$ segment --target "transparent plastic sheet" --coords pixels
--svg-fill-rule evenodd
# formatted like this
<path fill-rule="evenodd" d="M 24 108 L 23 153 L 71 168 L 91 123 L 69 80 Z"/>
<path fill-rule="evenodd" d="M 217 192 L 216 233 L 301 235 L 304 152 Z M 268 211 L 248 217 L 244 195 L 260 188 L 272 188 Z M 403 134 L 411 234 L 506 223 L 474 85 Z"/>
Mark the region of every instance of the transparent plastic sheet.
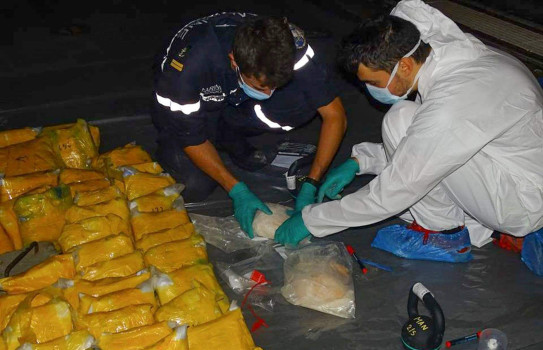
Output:
<path fill-rule="evenodd" d="M 160 322 L 151 325 L 135 328 L 127 331 L 116 333 L 107 333 L 102 335 L 98 344 L 101 350 L 116 350 L 120 349 L 127 350 L 139 350 L 152 345 L 160 341 L 169 335 L 172 331 L 167 322 Z"/>
<path fill-rule="evenodd" d="M 220 249 L 226 253 L 231 253 L 240 250 L 256 247 L 267 239 L 262 238 L 258 238 L 251 240 L 241 229 L 238 222 L 233 216 L 221 217 L 217 217 L 191 213 L 190 216 L 192 222 L 197 232 L 205 238 L 206 243 L 210 244 Z"/>
<path fill-rule="evenodd" d="M 68 224 L 64 226 L 61 234 L 57 241 L 63 252 L 70 252 L 77 246 L 104 238 L 113 235 L 117 235 L 121 233 L 130 234 L 131 232 L 131 228 L 129 222 L 114 214 L 108 214 L 105 216 L 97 216 L 84 219 L 76 223 Z"/>
<path fill-rule="evenodd" d="M 3 202 L 11 200 L 41 187 L 53 187 L 58 185 L 58 171 L 52 171 L 54 172 L 36 173 L 4 178 L 0 179 L 0 201 Z"/>
<path fill-rule="evenodd" d="M 92 348 L 96 343 L 94 338 L 88 331 L 84 330 L 78 330 L 80 331 L 75 331 L 63 337 L 45 343 L 37 344 L 26 343 L 21 346 L 18 350 L 86 350 Z"/>
<path fill-rule="evenodd" d="M 81 269 L 80 274 L 82 279 L 92 281 L 98 280 L 103 278 L 116 277 L 126 277 L 135 273 L 145 268 L 142 253 L 138 251 L 134 251 L 134 252 L 88 266 Z"/>
<path fill-rule="evenodd" d="M 131 223 L 135 240 L 141 239 L 144 235 L 155 232 L 176 227 L 190 222 L 189 217 L 184 207 L 182 197 L 179 197 L 172 205 L 173 209 L 154 213 L 141 213 L 135 209 L 131 209 Z"/>
<path fill-rule="evenodd" d="M 189 222 L 190 223 L 183 224 L 170 229 L 166 229 L 159 231 L 143 235 L 140 239 L 135 242 L 135 247 L 145 252 L 151 248 L 161 244 L 170 242 L 189 238 L 196 233 L 193 224 Z"/>
<path fill-rule="evenodd" d="M 287 250 L 287 258 L 284 264 L 284 285 L 281 291 L 286 300 L 290 303 L 345 318 L 355 318 L 355 296 L 352 275 L 352 259 L 348 254 L 344 244 L 339 242 L 331 242 L 319 241 L 294 250 Z"/>
<path fill-rule="evenodd" d="M 20 226 L 20 232 L 23 245 L 27 245 L 34 241 L 56 241 L 60 236 L 64 223 L 64 216 L 67 211 L 72 205 L 72 199 L 70 195 L 69 190 L 64 184 L 53 188 L 41 194 L 27 195 L 17 198 L 14 205 L 14 211 L 17 215 Z"/>
<path fill-rule="evenodd" d="M 144 258 L 145 263 L 149 266 L 154 266 L 161 271 L 167 273 L 186 266 L 190 266 L 196 264 L 204 264 L 208 263 L 208 258 L 204 240 L 202 236 L 198 235 L 193 236 L 184 240 L 170 242 L 161 244 L 150 249 L 145 253 Z"/>
<path fill-rule="evenodd" d="M 76 269 L 80 273 L 84 268 L 95 264 L 128 254 L 132 253 L 134 250 L 132 239 L 128 236 L 124 234 L 120 234 L 116 235 L 110 236 L 78 246 L 73 253 Z"/>
<path fill-rule="evenodd" d="M 172 210 L 174 203 L 179 197 L 184 188 L 183 184 L 176 183 L 167 187 L 158 190 L 154 192 L 144 196 L 135 199 L 130 202 L 130 210 L 135 209 L 139 212 L 160 212 L 166 210 Z"/>
<path fill-rule="evenodd" d="M 423 233 L 408 229 L 405 225 L 392 225 L 379 230 L 371 245 L 372 247 L 384 250 L 400 257 L 411 259 L 415 259 L 441 261 L 453 263 L 460 263 L 472 261 L 473 257 L 471 251 L 471 243 L 467 227 L 457 233 L 449 234 L 430 234 L 427 236 Z"/>
<path fill-rule="evenodd" d="M 182 326 L 175 327 L 173 331 L 166 337 L 162 340 L 157 343 L 145 348 L 144 350 L 188 350 L 187 331 L 187 325 L 180 325 Z"/>
<path fill-rule="evenodd" d="M 18 294 L 32 292 L 54 284 L 61 278 L 69 279 L 75 276 L 74 262 L 72 256 L 69 254 L 63 254 L 50 257 L 41 263 L 20 274 L 0 279 L 0 289 L 10 294 Z"/>
<path fill-rule="evenodd" d="M 123 197 L 123 193 L 119 189 L 117 186 L 108 186 L 108 187 L 86 192 L 79 192 L 73 197 L 74 204 L 81 207 L 94 205 L 106 202 L 115 199 Z"/>
<path fill-rule="evenodd" d="M 12 145 L 21 143 L 35 139 L 37 135 L 41 132 L 41 128 L 32 128 L 28 127 L 26 128 L 16 129 L 10 130 L 0 131 L 0 148 L 3 148 Z"/>
<path fill-rule="evenodd" d="M 272 311 L 277 301 L 283 281 L 283 259 L 280 254 L 276 251 L 272 242 L 265 242 L 251 249 L 252 256 L 244 260 L 233 263 L 229 263 L 217 261 L 215 265 L 219 275 L 228 286 L 244 301 L 252 305 L 260 307 L 268 311 Z M 263 274 L 268 282 L 259 284 L 251 277 L 255 270 Z"/>
<path fill-rule="evenodd" d="M 147 195 L 164 188 L 175 184 L 175 180 L 167 173 L 153 174 L 138 171 L 131 167 L 119 167 L 119 170 L 123 171 L 123 180 L 125 184 L 126 194 L 128 199 L 131 200 Z"/>
<path fill-rule="evenodd" d="M 105 294 L 101 296 L 94 296 L 81 293 L 79 295 L 79 312 L 82 314 L 87 314 L 97 312 L 105 312 L 117 310 L 127 306 L 134 305 L 151 304 L 153 313 L 157 307 L 157 301 L 154 294 L 153 284 L 153 280 L 148 280 L 132 288 L 122 289 L 117 291 Z"/>

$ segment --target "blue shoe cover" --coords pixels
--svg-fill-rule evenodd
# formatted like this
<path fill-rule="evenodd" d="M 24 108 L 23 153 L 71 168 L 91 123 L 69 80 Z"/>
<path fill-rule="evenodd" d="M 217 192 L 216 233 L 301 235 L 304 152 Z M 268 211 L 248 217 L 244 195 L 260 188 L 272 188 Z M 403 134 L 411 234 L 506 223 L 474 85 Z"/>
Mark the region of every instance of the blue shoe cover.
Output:
<path fill-rule="evenodd" d="M 539 230 L 526 236 L 525 236 L 521 253 L 521 259 L 528 267 L 531 271 L 540 276 L 543 276 L 543 228 Z"/>
<path fill-rule="evenodd" d="M 425 233 L 412 230 L 402 225 L 392 225 L 379 230 L 371 245 L 373 247 L 387 251 L 397 256 L 409 259 L 428 260 L 457 263 L 462 262 L 467 262 L 473 259 L 471 252 L 471 243 L 468 230 L 465 226 L 463 230 L 453 234 L 432 233 L 427 236 L 426 245 L 424 242 Z"/>

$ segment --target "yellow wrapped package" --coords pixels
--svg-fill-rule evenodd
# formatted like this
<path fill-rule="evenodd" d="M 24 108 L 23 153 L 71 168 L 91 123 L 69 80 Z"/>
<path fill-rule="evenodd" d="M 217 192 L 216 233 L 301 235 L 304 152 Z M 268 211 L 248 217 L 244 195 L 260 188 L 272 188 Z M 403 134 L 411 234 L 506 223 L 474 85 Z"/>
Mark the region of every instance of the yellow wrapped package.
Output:
<path fill-rule="evenodd" d="M 166 274 L 154 271 L 155 283 L 155 289 L 161 304 L 164 305 L 171 301 L 171 300 L 194 287 L 194 281 L 196 281 L 204 286 L 208 289 L 216 294 L 216 300 L 220 305 L 223 312 L 229 309 L 229 302 L 227 297 L 218 282 L 212 268 L 211 264 L 198 264 L 175 270 Z"/>
<path fill-rule="evenodd" d="M 211 349 L 232 350 L 262 350 L 260 347 L 256 347 L 239 308 L 229 312 L 223 316 L 212 321 L 198 326 L 188 328 L 188 342 L 190 350 L 207 350 Z"/>
<path fill-rule="evenodd" d="M 14 210 L 13 209 L 14 201 L 9 201 L 7 202 L 0 202 L 0 224 L 6 233 L 9 237 L 13 245 L 15 250 L 20 250 L 23 246 L 22 241 L 20 233 L 18 220 Z"/>
<path fill-rule="evenodd" d="M 129 223 L 118 216 L 114 214 L 108 214 L 105 216 L 101 216 L 91 217 L 72 224 L 65 225 L 59 238 L 58 239 L 58 243 L 62 249 L 63 252 L 70 252 L 77 246 L 104 238 L 113 235 L 124 233 L 128 235 L 131 233 L 131 228 Z"/>
<path fill-rule="evenodd" d="M 144 350 L 188 350 L 187 331 L 187 325 L 183 325 L 177 327 L 167 336 L 162 340 L 150 346 L 143 349 Z"/>
<path fill-rule="evenodd" d="M 135 164 L 129 165 L 133 168 L 140 172 L 148 173 L 153 174 L 159 174 L 163 172 L 163 169 L 158 162 L 148 162 L 146 163 Z"/>
<path fill-rule="evenodd" d="M 6 253 L 14 250 L 14 246 L 10 238 L 6 232 L 0 224 L 0 254 Z"/>
<path fill-rule="evenodd" d="M 79 312 L 82 314 L 87 314 L 97 312 L 105 312 L 117 310 L 132 305 L 136 305 L 149 304 L 153 306 L 152 311 L 156 311 L 157 303 L 152 286 L 151 279 L 142 283 L 135 288 L 124 289 L 111 293 L 95 297 L 81 293 L 79 297 Z"/>
<path fill-rule="evenodd" d="M 118 187 L 114 186 L 108 186 L 108 187 L 91 191 L 77 193 L 74 197 L 74 203 L 78 206 L 89 206 L 102 203 L 118 198 L 122 198 L 122 194 Z"/>
<path fill-rule="evenodd" d="M 18 350 L 86 350 L 92 348 L 96 343 L 94 338 L 88 331 L 84 330 L 75 331 L 63 337 L 45 343 L 37 344 L 26 343 L 21 346 Z"/>
<path fill-rule="evenodd" d="M 35 139 L 38 134 L 40 133 L 41 129 L 39 128 L 31 128 L 27 127 L 27 128 L 16 129 L 3 131 L 0 132 L 0 148 L 3 148 L 12 145 L 21 143 Z"/>
<path fill-rule="evenodd" d="M 57 338 L 62 337 L 70 333 L 73 329 L 72 316 L 70 306 L 66 301 L 56 298 L 44 305 L 38 307 L 32 308 L 32 314 L 30 324 L 30 329 L 35 337 L 35 342 L 40 343 L 47 342 Z"/>
<path fill-rule="evenodd" d="M 183 224 L 173 228 L 147 234 L 143 235 L 143 237 L 137 241 L 135 243 L 136 248 L 141 250 L 145 252 L 151 248 L 161 244 L 178 240 L 186 239 L 190 237 L 195 233 L 193 224 L 189 222 L 190 223 Z"/>
<path fill-rule="evenodd" d="M 94 180 L 100 180 L 106 178 L 104 174 L 100 172 L 92 170 L 81 169 L 77 169 L 65 168 L 60 173 L 60 182 L 66 184 L 70 184 L 89 181 Z"/>
<path fill-rule="evenodd" d="M 120 349 L 127 350 L 139 350 L 154 344 L 160 341 L 171 333 L 172 333 L 172 329 L 168 326 L 166 322 L 161 322 L 150 325 L 136 328 L 127 331 L 116 333 L 107 333 L 102 335 L 99 344 L 100 349 L 105 350 L 116 350 Z"/>
<path fill-rule="evenodd" d="M 56 129 L 52 128 L 44 128 L 40 137 L 48 138 L 52 140 L 53 147 L 60 159 L 62 160 L 64 167 L 70 168 L 85 169 L 90 168 L 92 159 L 98 156 L 98 151 L 93 139 L 86 121 L 82 119 L 78 119 L 76 123 L 69 127 Z"/>
<path fill-rule="evenodd" d="M 221 316 L 222 312 L 216 301 L 216 297 L 215 293 L 211 291 L 204 286 L 193 280 L 194 288 L 187 291 L 176 297 L 166 304 L 161 306 L 155 313 L 155 317 L 157 321 L 171 321 L 180 324 L 186 324 L 190 326 L 194 326 L 211 321 Z"/>
<path fill-rule="evenodd" d="M 87 124 L 90 131 L 91 135 L 92 138 L 96 148 L 98 149 L 100 145 L 100 132 L 98 127 L 91 125 Z M 44 127 L 43 126 L 42 131 L 47 132 L 51 130 L 57 130 L 62 129 L 71 128 L 75 126 L 75 123 L 68 123 L 66 124 L 59 124 L 51 126 Z"/>
<path fill-rule="evenodd" d="M 134 209 L 131 210 L 131 223 L 135 239 L 135 240 L 139 240 L 146 234 L 176 227 L 183 224 L 190 222 L 190 220 L 186 211 L 182 205 L 178 210 L 178 208 L 156 213 L 141 213 Z"/>
<path fill-rule="evenodd" d="M 175 180 L 167 173 L 155 174 L 140 172 L 130 167 L 120 167 L 123 171 L 123 179 L 125 186 L 127 198 L 130 200 L 144 196 L 169 186 L 175 184 Z"/>
<path fill-rule="evenodd" d="M 41 187 L 47 187 L 45 186 L 53 187 L 58 185 L 58 176 L 57 172 L 47 172 L 43 173 L 36 173 L 25 175 L 4 178 L 0 180 L 0 201 L 5 202 L 16 198 L 24 194 Z"/>
<path fill-rule="evenodd" d="M 139 146 L 131 143 L 121 147 L 117 148 L 111 151 L 101 154 L 93 163 L 93 167 L 96 169 L 109 167 L 112 168 L 116 168 L 122 166 L 145 163 L 152 162 L 150 155 Z"/>
<path fill-rule="evenodd" d="M 82 207 L 76 206 L 71 206 L 66 213 L 65 218 L 67 223 L 74 223 L 92 217 L 101 216 L 105 216 L 108 214 L 114 214 L 120 217 L 124 220 L 129 220 L 130 212 L 126 201 L 120 198 L 117 198 L 106 202 L 94 205 Z"/>
<path fill-rule="evenodd" d="M 131 238 L 124 234 L 119 234 L 110 236 L 78 246 L 76 250 L 73 253 L 77 271 L 81 272 L 83 268 L 87 267 L 94 264 L 115 258 L 127 254 L 132 253 L 134 250 Z"/>
<path fill-rule="evenodd" d="M 0 279 L 0 289 L 10 294 L 20 294 L 38 290 L 51 285 L 58 281 L 61 278 L 72 279 L 75 275 L 74 262 L 72 256 L 69 254 L 63 254 L 50 257 L 41 263 L 20 274 Z"/>
<path fill-rule="evenodd" d="M 161 244 L 150 249 L 145 253 L 144 258 L 145 263 L 149 266 L 151 265 L 166 273 L 173 271 L 186 266 L 190 266 L 196 264 L 204 264 L 208 262 L 208 259 L 204 241 L 202 236 L 198 235 L 194 235 L 188 239 Z"/>
<path fill-rule="evenodd" d="M 158 190 L 152 193 L 135 199 L 130 202 L 130 209 L 136 209 L 140 212 L 160 212 L 172 209 L 174 203 L 179 204 L 179 201 L 175 202 L 180 196 L 180 194 L 184 188 L 184 185 L 176 183 L 167 187 Z"/>
<path fill-rule="evenodd" d="M 80 306 L 80 302 L 79 297 L 81 293 L 96 297 L 126 289 L 134 288 L 147 281 L 151 278 L 151 273 L 145 269 L 135 274 L 127 277 L 121 277 L 107 278 L 97 281 L 75 280 L 59 280 L 58 286 L 62 288 L 64 298 L 71 304 L 74 310 L 79 310 Z"/>
<path fill-rule="evenodd" d="M 27 296 L 26 294 L 18 294 L 14 295 L 0 295 L 0 333 L 4 330 L 10 319 L 12 314 L 13 314 L 19 305 Z"/>
<path fill-rule="evenodd" d="M 145 268 L 142 253 L 136 250 L 135 252 L 121 256 L 82 268 L 80 272 L 81 278 L 85 280 L 93 281 L 104 278 L 113 277 L 125 277 L 133 274 Z"/>
<path fill-rule="evenodd" d="M 34 338 L 30 332 L 30 325 L 32 313 L 32 310 L 30 306 L 30 302 L 31 296 L 27 296 L 19 305 L 14 312 L 2 333 L 2 336 L 6 349 L 11 350 L 16 350 L 24 341 L 33 342 Z"/>
<path fill-rule="evenodd" d="M 20 226 L 20 232 L 23 245 L 27 245 L 34 241 L 56 241 L 60 235 L 65 222 L 63 217 L 72 204 L 72 202 L 68 187 L 64 185 L 60 185 L 49 190 L 41 194 L 27 195 L 17 198 L 14 205 L 14 211 L 17 215 Z"/>
<path fill-rule="evenodd" d="M 0 172 L 8 177 L 22 175 L 37 172 L 49 171 L 54 170 L 63 166 L 62 161 L 58 159 L 54 151 L 52 143 L 48 138 L 39 137 L 33 140 L 9 146 L 4 148 L 0 148 Z"/>
<path fill-rule="evenodd" d="M 147 304 L 141 305 L 132 305 L 114 311 L 93 313 L 81 316 L 79 320 L 81 327 L 85 328 L 97 339 L 99 339 L 103 333 L 116 333 L 129 330 L 135 328 L 153 324 L 155 322 L 151 310 L 153 305 Z"/>
<path fill-rule="evenodd" d="M 83 182 L 75 183 L 69 185 L 72 197 L 75 197 L 77 194 L 82 193 L 104 189 L 110 187 L 110 182 L 106 179 L 98 179 L 96 180 L 91 180 Z"/>

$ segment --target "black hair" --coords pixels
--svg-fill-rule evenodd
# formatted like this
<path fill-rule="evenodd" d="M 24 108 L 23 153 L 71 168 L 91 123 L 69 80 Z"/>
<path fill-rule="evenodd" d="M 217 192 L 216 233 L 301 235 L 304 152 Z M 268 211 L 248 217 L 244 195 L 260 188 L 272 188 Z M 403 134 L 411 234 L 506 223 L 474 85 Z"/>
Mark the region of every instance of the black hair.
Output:
<path fill-rule="evenodd" d="M 339 50 L 338 57 L 339 64 L 346 70 L 351 73 L 356 74 L 360 62 L 367 67 L 376 70 L 384 70 L 391 73 L 397 62 L 405 55 L 414 48 L 420 38 L 420 33 L 415 25 L 408 21 L 398 17 L 389 15 L 385 15 L 377 18 L 366 21 L 358 25 L 356 29 L 342 40 Z M 420 45 L 412 55 L 417 63 L 422 63 L 429 54 L 431 49 L 429 45 L 421 41 Z"/>
<path fill-rule="evenodd" d="M 237 29 L 235 35 L 233 43 L 233 54 L 236 62 L 241 72 L 246 75 L 253 76 L 258 79 L 265 78 L 263 82 L 266 85 L 273 88 L 283 86 L 292 78 L 293 74 L 295 50 L 294 39 L 288 24 L 284 18 L 277 18 L 269 17 L 253 20 L 245 23 Z"/>

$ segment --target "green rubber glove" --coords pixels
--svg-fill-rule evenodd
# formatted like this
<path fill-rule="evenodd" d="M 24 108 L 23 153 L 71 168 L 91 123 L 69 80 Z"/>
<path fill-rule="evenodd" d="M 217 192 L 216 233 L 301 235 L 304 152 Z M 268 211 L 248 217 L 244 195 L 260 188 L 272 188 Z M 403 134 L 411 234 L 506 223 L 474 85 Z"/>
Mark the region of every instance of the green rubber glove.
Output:
<path fill-rule="evenodd" d="M 299 212 L 306 206 L 315 203 L 316 201 L 317 188 L 312 184 L 308 182 L 304 182 L 296 198 L 295 206 L 294 210 L 288 210 L 287 213 L 288 215 L 292 215 L 297 212 Z"/>
<path fill-rule="evenodd" d="M 301 212 L 296 212 L 279 227 L 276 231 L 274 237 L 275 241 L 284 245 L 289 245 L 296 246 L 305 238 L 311 235 L 304 223 Z"/>
<path fill-rule="evenodd" d="M 239 223 L 241 228 L 250 238 L 254 238 L 253 228 L 252 226 L 254 217 L 257 210 L 260 210 L 269 215 L 273 212 L 255 195 L 250 191 L 244 182 L 238 182 L 230 191 L 228 194 L 232 198 L 234 207 L 234 216 Z"/>
<path fill-rule="evenodd" d="M 356 174 L 359 170 L 359 165 L 357 161 L 351 158 L 337 167 L 330 170 L 325 179 L 318 192 L 318 203 L 322 202 L 325 196 L 331 199 L 337 199 L 341 198 L 338 194 L 343 190 L 345 186 L 352 182 Z"/>

